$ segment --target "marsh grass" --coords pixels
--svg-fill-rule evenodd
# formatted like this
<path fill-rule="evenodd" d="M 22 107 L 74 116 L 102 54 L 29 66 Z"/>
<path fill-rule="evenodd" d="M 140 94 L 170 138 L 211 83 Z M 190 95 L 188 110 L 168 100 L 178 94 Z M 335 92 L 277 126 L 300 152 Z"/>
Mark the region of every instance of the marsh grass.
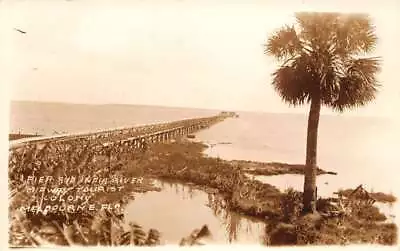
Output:
<path fill-rule="evenodd" d="M 100 177 L 107 177 L 111 174 L 127 177 L 143 177 L 143 183 L 126 186 L 122 191 L 111 193 L 100 192 L 92 194 L 90 199 L 102 203 L 120 203 L 124 207 L 128 201 L 134 200 L 134 193 L 158 190 L 149 180 L 154 178 L 193 184 L 211 193 L 221 195 L 228 209 L 238 213 L 263 219 L 267 223 L 265 244 L 278 245 L 371 243 L 375 243 L 392 245 L 396 243 L 397 229 L 396 225 L 382 222 L 384 217 L 375 206 L 354 209 L 352 214 L 344 217 L 311 219 L 300 215 L 302 193 L 291 190 L 282 193 L 275 187 L 247 177 L 245 173 L 249 166 L 242 162 L 235 161 L 231 162 L 216 158 L 205 157 L 202 153 L 206 146 L 204 144 L 191 142 L 179 138 L 175 142 L 152 145 L 144 152 L 120 149 L 109 156 L 92 142 L 83 141 L 78 144 L 56 143 L 38 147 L 28 147 L 18 152 L 11 152 L 9 160 L 9 175 L 10 201 L 9 205 L 10 231 L 10 246 L 85 245 L 103 245 L 108 246 L 131 245 L 157 245 L 162 243 L 162 235 L 155 229 L 144 230 L 139 223 L 132 222 L 124 228 L 123 214 L 117 210 L 90 212 L 83 212 L 79 214 L 59 213 L 40 214 L 24 213 L 17 209 L 23 204 L 34 204 L 40 203 L 41 194 L 27 194 L 20 180 L 21 175 L 52 176 L 78 176 L 95 174 Z M 328 199 L 319 199 L 317 205 L 319 213 L 331 210 Z M 196 240 L 185 243 L 198 243 Z M 230 228 L 234 229 L 237 225 L 233 224 Z M 70 191 L 71 195 L 77 192 Z"/>

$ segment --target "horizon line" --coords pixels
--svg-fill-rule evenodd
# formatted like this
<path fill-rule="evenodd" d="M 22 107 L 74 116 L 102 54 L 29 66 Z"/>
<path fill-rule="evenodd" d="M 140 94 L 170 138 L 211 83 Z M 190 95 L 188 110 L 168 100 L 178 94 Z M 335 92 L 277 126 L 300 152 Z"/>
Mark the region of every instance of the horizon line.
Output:
<path fill-rule="evenodd" d="M 43 101 L 33 100 L 20 100 L 12 99 L 8 102 L 20 102 L 43 103 L 48 103 L 70 105 L 77 105 L 100 106 L 139 106 L 158 107 L 167 108 L 184 109 L 188 109 L 203 110 L 220 112 L 224 111 L 241 113 L 239 112 L 248 113 L 259 113 L 270 114 L 293 115 L 302 115 L 307 116 L 308 110 L 306 113 L 302 112 L 279 112 L 273 111 L 251 110 L 230 109 L 208 108 L 201 107 L 179 106 L 175 106 L 156 104 L 146 104 L 130 103 L 132 104 L 126 103 L 81 103 L 62 101 L 51 101 L 47 100 Z M 336 116 L 347 117 L 375 118 L 392 119 L 392 117 L 366 114 L 351 114 L 351 115 L 344 113 L 321 113 L 320 115 L 332 117 L 338 117 Z"/>

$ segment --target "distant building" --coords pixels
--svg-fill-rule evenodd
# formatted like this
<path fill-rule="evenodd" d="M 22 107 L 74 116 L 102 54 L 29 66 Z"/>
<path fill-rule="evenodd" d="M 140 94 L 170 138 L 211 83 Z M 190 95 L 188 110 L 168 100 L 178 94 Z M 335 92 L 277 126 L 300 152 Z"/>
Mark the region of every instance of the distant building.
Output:
<path fill-rule="evenodd" d="M 239 117 L 239 116 L 238 114 L 234 112 L 222 111 L 220 114 L 220 116 L 231 117 Z"/>

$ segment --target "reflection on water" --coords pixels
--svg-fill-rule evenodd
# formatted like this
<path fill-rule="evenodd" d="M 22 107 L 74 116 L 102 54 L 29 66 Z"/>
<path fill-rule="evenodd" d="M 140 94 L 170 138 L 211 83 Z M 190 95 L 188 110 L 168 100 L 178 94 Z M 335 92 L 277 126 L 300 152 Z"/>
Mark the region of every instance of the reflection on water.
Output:
<path fill-rule="evenodd" d="M 333 184 L 347 188 L 356 187 L 363 183 L 367 190 L 373 189 L 377 191 L 388 193 L 392 192 L 400 197 L 398 186 L 398 178 L 396 174 L 398 169 L 398 144 L 400 140 L 399 124 L 380 118 L 373 118 L 330 116 L 322 115 L 318 137 L 318 164 L 322 169 L 337 172 L 337 176 L 328 175 L 320 179 L 329 179 L 329 187 Z M 229 160 L 236 159 L 268 162 L 272 161 L 296 164 L 305 163 L 307 115 L 240 113 L 240 117 L 226 120 L 196 134 L 196 138 L 213 146 L 205 150 L 205 154 L 211 156 Z M 229 142 L 232 144 L 214 144 L 219 142 Z M 327 185 L 323 189 L 330 189 Z"/>
<path fill-rule="evenodd" d="M 182 185 L 180 184 L 155 181 L 156 185 L 163 189 L 159 192 L 150 192 L 135 195 L 135 200 L 128 204 L 125 210 L 125 217 L 127 221 L 133 221 L 143 226 L 145 229 L 154 228 L 160 231 L 162 235 L 162 241 L 166 244 L 178 244 L 180 240 L 188 235 L 195 229 L 207 224 L 212 234 L 212 239 L 208 242 L 219 244 L 233 243 L 246 244 L 253 244 L 262 243 L 265 226 L 263 222 L 242 216 L 227 209 L 227 204 L 221 196 L 213 194 L 208 194 L 191 186 Z"/>

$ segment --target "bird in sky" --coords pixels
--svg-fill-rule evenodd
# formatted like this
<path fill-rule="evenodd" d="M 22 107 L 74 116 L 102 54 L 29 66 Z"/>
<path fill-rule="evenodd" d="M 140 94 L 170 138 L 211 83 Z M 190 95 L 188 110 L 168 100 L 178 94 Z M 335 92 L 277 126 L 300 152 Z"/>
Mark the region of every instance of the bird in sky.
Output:
<path fill-rule="evenodd" d="M 26 32 L 22 30 L 15 28 L 14 27 L 15 30 L 23 34 L 26 34 Z"/>

